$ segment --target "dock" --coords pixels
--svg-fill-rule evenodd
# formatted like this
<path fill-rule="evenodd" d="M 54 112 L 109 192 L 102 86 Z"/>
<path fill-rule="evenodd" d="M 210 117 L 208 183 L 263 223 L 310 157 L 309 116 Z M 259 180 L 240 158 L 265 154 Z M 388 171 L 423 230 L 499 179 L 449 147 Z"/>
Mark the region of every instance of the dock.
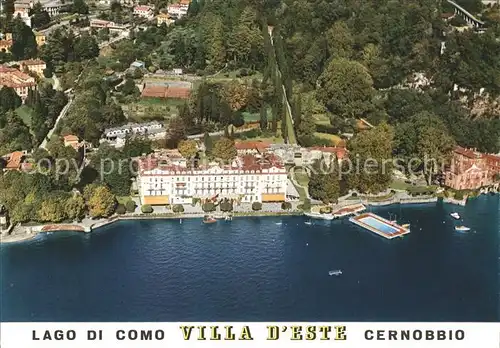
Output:
<path fill-rule="evenodd" d="M 349 221 L 357 225 L 374 233 L 387 239 L 391 239 L 402 236 L 406 234 L 410 233 L 409 227 L 408 229 L 396 223 L 383 218 L 375 214 L 371 213 L 364 213 L 350 218 Z"/>
<path fill-rule="evenodd" d="M 367 209 L 366 208 L 363 204 L 360 203 L 352 205 L 346 206 L 340 209 L 333 212 L 332 213 L 335 218 L 340 218 L 352 215 L 355 215 Z"/>

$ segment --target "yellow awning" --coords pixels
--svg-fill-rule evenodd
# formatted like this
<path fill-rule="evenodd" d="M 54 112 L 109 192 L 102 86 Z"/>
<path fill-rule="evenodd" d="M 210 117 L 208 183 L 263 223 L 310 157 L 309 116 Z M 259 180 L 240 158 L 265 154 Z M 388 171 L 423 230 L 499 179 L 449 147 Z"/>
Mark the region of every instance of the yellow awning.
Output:
<path fill-rule="evenodd" d="M 162 196 L 145 196 L 143 202 L 143 204 L 156 205 L 162 205 L 169 204 L 169 197 L 168 195 L 164 195 Z"/>
<path fill-rule="evenodd" d="M 279 193 L 275 194 L 262 194 L 262 202 L 281 202 L 285 201 L 285 193 Z"/>

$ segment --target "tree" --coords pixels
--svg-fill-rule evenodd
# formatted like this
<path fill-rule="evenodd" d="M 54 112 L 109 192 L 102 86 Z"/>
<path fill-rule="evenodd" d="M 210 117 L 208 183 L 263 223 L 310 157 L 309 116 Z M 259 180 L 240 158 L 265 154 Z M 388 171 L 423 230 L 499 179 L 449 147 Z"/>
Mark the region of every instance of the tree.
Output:
<path fill-rule="evenodd" d="M 264 104 L 262 106 L 261 104 L 260 115 L 260 128 L 262 131 L 266 131 L 267 129 L 268 123 L 267 114 L 267 110 Z"/>
<path fill-rule="evenodd" d="M 320 200 L 324 203 L 335 203 L 339 197 L 340 191 L 340 176 L 337 159 L 333 157 L 331 163 L 326 163 L 324 157 L 314 163 L 312 167 L 313 169 L 309 179 L 308 188 L 310 196 L 315 199 Z"/>
<path fill-rule="evenodd" d="M 126 207 L 122 204 L 118 204 L 116 208 L 115 213 L 118 214 L 122 215 L 126 213 Z"/>
<path fill-rule="evenodd" d="M 125 140 L 125 144 L 122 149 L 122 153 L 124 158 L 132 158 L 140 156 L 149 154 L 153 152 L 152 145 L 152 141 L 145 137 L 136 136 L 130 137 Z"/>
<path fill-rule="evenodd" d="M 185 126 L 183 120 L 179 117 L 175 117 L 170 120 L 167 134 L 166 139 L 166 148 L 177 148 L 180 141 L 185 139 L 187 134 Z"/>
<path fill-rule="evenodd" d="M 87 203 L 91 217 L 95 218 L 108 217 L 114 212 L 116 204 L 116 200 L 114 195 L 111 192 L 106 186 L 98 186 L 93 190 Z"/>
<path fill-rule="evenodd" d="M 13 43 L 11 48 L 11 52 L 15 60 L 19 60 L 31 58 L 35 58 L 37 54 L 37 45 L 34 33 L 33 32 L 30 27 L 25 24 L 21 18 L 15 18 L 13 22 L 12 29 L 12 37 Z"/>
<path fill-rule="evenodd" d="M 74 0 L 72 7 L 71 6 L 72 13 L 84 14 L 88 14 L 89 13 L 89 9 L 87 5 L 84 0 Z"/>
<path fill-rule="evenodd" d="M 260 211 L 262 208 L 262 203 L 258 202 L 253 202 L 252 205 L 252 210 L 256 211 Z"/>
<path fill-rule="evenodd" d="M 345 58 L 350 59 L 353 53 L 353 48 L 355 41 L 345 21 L 336 21 L 333 25 L 326 33 L 326 38 L 330 55 L 336 58 Z"/>
<path fill-rule="evenodd" d="M 10 219 L 12 224 L 22 223 L 30 221 L 32 216 L 32 211 L 33 207 L 31 204 L 27 204 L 20 200 L 10 212 Z"/>
<path fill-rule="evenodd" d="M 213 202 L 207 202 L 202 205 L 202 210 L 205 212 L 211 212 L 215 211 L 215 206 Z"/>
<path fill-rule="evenodd" d="M 21 98 L 20 98 L 12 87 L 5 86 L 0 89 L 0 111 L 5 112 L 17 109 L 22 103 Z"/>
<path fill-rule="evenodd" d="M 290 210 L 292 208 L 292 204 L 289 202 L 283 202 L 281 205 L 281 209 L 284 210 Z"/>
<path fill-rule="evenodd" d="M 134 201 L 130 199 L 131 200 L 126 201 L 125 206 L 127 212 L 131 213 L 135 212 L 136 206 L 135 202 Z"/>
<path fill-rule="evenodd" d="M 173 206 L 172 211 L 175 213 L 182 213 L 184 212 L 184 208 L 183 205 L 179 204 L 177 204 Z"/>
<path fill-rule="evenodd" d="M 80 36 L 75 42 L 74 47 L 74 55 L 77 60 L 84 60 L 94 58 L 99 55 L 99 47 L 94 37 L 87 34 Z"/>
<path fill-rule="evenodd" d="M 205 150 L 207 154 L 211 154 L 211 153 L 213 149 L 213 144 L 212 139 L 207 131 L 206 133 L 205 131 L 203 141 L 205 146 Z"/>
<path fill-rule="evenodd" d="M 392 174 L 392 160 L 394 131 L 392 127 L 384 123 L 372 129 L 358 133 L 348 144 L 349 148 L 349 158 L 352 158 L 351 162 L 352 166 L 347 177 L 349 187 L 357 190 L 361 192 L 374 193 L 380 192 L 386 189 L 391 182 Z"/>
<path fill-rule="evenodd" d="M 213 151 L 213 157 L 220 159 L 225 163 L 230 163 L 237 155 L 237 151 L 235 145 L 234 140 L 227 138 L 222 137 L 215 144 Z"/>
<path fill-rule="evenodd" d="M 147 214 L 149 214 L 153 212 L 154 211 L 151 205 L 145 204 L 141 206 L 141 212 Z"/>
<path fill-rule="evenodd" d="M 44 26 L 50 23 L 50 17 L 47 11 L 44 10 L 42 6 L 39 2 L 38 2 L 33 5 L 33 7 L 31 10 L 31 19 L 32 27 L 37 28 L 43 27 Z"/>
<path fill-rule="evenodd" d="M 65 210 L 64 203 L 61 199 L 57 198 L 48 198 L 50 199 L 44 200 L 38 213 L 38 217 L 40 221 L 45 222 L 60 222 L 64 220 L 66 216 L 65 215 Z"/>
<path fill-rule="evenodd" d="M 373 109 L 372 100 L 375 91 L 373 87 L 373 82 L 369 73 L 365 67 L 359 63 L 342 58 L 338 59 L 333 59 L 325 70 L 318 79 L 318 86 L 316 93 L 318 98 L 328 109 L 331 113 L 347 118 L 352 118 L 363 117 L 365 114 Z"/>
<path fill-rule="evenodd" d="M 85 203 L 83 196 L 77 194 L 67 200 L 64 207 L 65 213 L 68 219 L 73 220 L 81 221 L 85 216 L 85 212 L 86 208 Z"/>
<path fill-rule="evenodd" d="M 197 146 L 195 141 L 193 140 L 181 140 L 178 145 L 178 149 L 181 154 L 184 158 L 189 159 L 193 158 L 197 153 Z"/>

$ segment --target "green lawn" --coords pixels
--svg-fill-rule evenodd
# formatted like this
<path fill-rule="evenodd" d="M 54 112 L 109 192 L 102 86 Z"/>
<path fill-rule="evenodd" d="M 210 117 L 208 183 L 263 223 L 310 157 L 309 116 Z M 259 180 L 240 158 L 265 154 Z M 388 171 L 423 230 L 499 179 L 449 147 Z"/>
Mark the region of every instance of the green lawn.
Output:
<path fill-rule="evenodd" d="M 406 190 L 413 185 L 406 183 L 402 180 L 395 179 L 391 182 L 390 187 L 390 188 L 398 190 Z"/>
<path fill-rule="evenodd" d="M 120 204 L 124 204 L 128 201 L 132 199 L 131 198 L 130 196 L 117 196 L 116 198 L 118 203 Z"/>
<path fill-rule="evenodd" d="M 332 145 L 336 146 L 342 139 L 337 135 L 326 133 L 315 132 L 314 135 L 320 138 L 330 140 L 332 143 Z"/>
<path fill-rule="evenodd" d="M 178 115 L 178 107 L 183 105 L 186 101 L 179 99 L 144 98 L 141 98 L 139 101 L 128 104 L 123 107 L 124 110 L 128 118 L 137 122 L 142 122 L 154 119 L 163 119 L 167 120 Z"/>
<path fill-rule="evenodd" d="M 29 107 L 25 105 L 23 105 L 21 106 L 15 110 L 17 114 L 28 127 L 32 126 L 31 125 L 31 119 L 33 112 L 33 110 Z"/>

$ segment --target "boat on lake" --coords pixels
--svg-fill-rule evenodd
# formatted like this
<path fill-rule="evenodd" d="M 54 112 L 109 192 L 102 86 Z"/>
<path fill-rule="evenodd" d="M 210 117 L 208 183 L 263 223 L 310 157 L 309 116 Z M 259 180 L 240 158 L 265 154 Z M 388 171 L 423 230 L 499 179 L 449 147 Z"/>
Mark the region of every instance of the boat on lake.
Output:
<path fill-rule="evenodd" d="M 337 276 L 342 274 L 342 271 L 340 270 L 331 270 L 330 272 L 329 270 L 329 274 L 330 276 L 334 275 Z"/>
<path fill-rule="evenodd" d="M 455 227 L 455 230 L 458 231 L 463 232 L 470 231 L 470 228 L 465 226 L 459 226 Z"/>
<path fill-rule="evenodd" d="M 217 220 L 212 216 L 206 215 L 203 220 L 203 223 L 207 224 L 211 223 L 215 223 Z"/>
<path fill-rule="evenodd" d="M 334 218 L 333 214 L 325 214 L 314 212 L 305 212 L 304 215 L 310 217 L 310 218 L 328 220 L 333 220 Z"/>
<path fill-rule="evenodd" d="M 311 221 L 310 221 L 303 222 L 307 225 L 311 225 L 313 223 Z"/>
<path fill-rule="evenodd" d="M 458 220 L 459 218 L 460 220 L 460 215 L 458 213 L 454 212 L 449 215 Z"/>

